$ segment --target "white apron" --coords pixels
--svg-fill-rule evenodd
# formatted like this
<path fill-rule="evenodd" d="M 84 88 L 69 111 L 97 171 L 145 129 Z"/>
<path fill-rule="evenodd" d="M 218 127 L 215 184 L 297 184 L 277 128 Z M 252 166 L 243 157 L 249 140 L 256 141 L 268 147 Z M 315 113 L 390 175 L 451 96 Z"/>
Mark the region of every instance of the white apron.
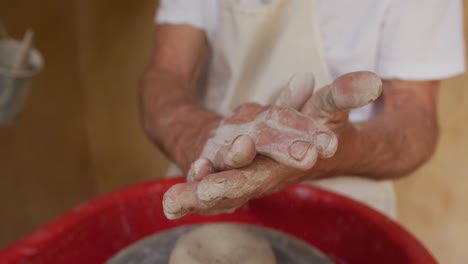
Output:
<path fill-rule="evenodd" d="M 332 81 L 326 61 L 321 36 L 317 6 L 317 0 L 269 0 L 256 1 L 224 0 L 220 21 L 214 43 L 211 48 L 212 56 L 208 69 L 206 83 L 201 89 L 201 95 L 204 105 L 210 110 L 226 116 L 239 105 L 246 102 L 256 102 L 264 105 L 269 104 L 282 88 L 286 86 L 288 81 L 294 73 L 301 71 L 313 72 L 316 80 L 316 89 L 324 86 Z M 395 218 L 395 197 L 392 181 L 377 181 L 355 177 L 337 177 L 328 179 L 311 181 L 313 184 L 358 200 L 390 216 Z"/>

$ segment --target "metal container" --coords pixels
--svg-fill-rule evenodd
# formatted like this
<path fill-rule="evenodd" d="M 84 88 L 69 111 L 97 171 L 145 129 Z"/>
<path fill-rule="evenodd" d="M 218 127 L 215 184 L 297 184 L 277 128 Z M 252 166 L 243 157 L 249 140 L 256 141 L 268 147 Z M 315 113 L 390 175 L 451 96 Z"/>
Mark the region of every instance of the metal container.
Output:
<path fill-rule="evenodd" d="M 7 38 L 8 39 L 0 39 L 0 125 L 10 123 L 17 118 L 21 111 L 29 91 L 30 85 L 33 78 L 43 67 L 43 61 L 42 57 L 38 51 L 34 49 L 30 49 L 26 68 L 21 70 L 13 70 L 13 65 L 22 43 L 16 40 Z"/>

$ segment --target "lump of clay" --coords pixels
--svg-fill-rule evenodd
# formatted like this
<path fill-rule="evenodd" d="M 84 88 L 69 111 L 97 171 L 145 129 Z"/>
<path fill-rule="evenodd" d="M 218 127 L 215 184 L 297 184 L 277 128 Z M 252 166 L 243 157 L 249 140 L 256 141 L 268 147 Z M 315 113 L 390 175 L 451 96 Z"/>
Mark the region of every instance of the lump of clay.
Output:
<path fill-rule="evenodd" d="M 234 224 L 209 224 L 194 229 L 178 240 L 170 256 L 169 264 L 233 264 L 237 263 L 250 264 L 275 264 L 276 262 L 273 250 L 267 240 L 259 234 L 250 230 L 248 227 Z"/>

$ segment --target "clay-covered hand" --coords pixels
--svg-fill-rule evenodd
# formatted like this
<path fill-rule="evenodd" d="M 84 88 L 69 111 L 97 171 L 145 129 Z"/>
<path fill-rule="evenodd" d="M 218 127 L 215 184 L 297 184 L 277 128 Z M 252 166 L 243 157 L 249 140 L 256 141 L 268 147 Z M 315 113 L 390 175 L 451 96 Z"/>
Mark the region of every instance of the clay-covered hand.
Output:
<path fill-rule="evenodd" d="M 163 203 L 165 215 L 170 219 L 176 219 L 193 212 L 204 214 L 213 214 L 232 211 L 241 206 L 251 199 L 266 195 L 280 190 L 293 183 L 315 177 L 320 177 L 321 171 L 334 170 L 319 162 L 312 169 L 302 170 L 283 164 L 259 154 L 252 163 L 242 168 L 223 171 L 207 175 L 199 179 L 192 179 L 188 182 L 174 185 L 164 194 Z M 313 119 L 315 123 L 326 125 L 335 133 L 338 139 L 346 137 L 346 127 L 350 126 L 347 117 L 350 109 L 363 106 L 377 99 L 382 91 L 382 84 L 378 76 L 370 72 L 355 72 L 340 77 L 331 84 L 318 91 L 303 106 L 301 111 L 304 116 Z"/>
<path fill-rule="evenodd" d="M 332 156 L 336 150 L 337 142 L 336 136 L 327 126 L 300 112 L 306 101 L 310 98 L 314 90 L 314 79 L 311 73 L 299 73 L 293 76 L 287 87 L 283 90 L 272 104 L 267 106 L 251 103 L 243 104 L 234 111 L 232 115 L 222 120 L 212 137 L 208 139 L 199 158 L 192 165 L 188 175 L 188 180 L 193 181 L 199 180 L 212 173 L 219 171 L 243 167 L 251 163 L 259 153 L 285 165 L 303 170 L 311 169 L 318 158 L 326 158 Z"/>

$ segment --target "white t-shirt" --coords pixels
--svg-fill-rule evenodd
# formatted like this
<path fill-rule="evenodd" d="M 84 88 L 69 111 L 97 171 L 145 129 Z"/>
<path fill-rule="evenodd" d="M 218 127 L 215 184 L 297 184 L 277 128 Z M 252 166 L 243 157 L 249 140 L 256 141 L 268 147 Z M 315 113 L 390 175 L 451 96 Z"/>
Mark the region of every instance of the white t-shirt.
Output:
<path fill-rule="evenodd" d="M 463 73 L 465 69 L 465 58 L 463 25 L 462 0 L 318 0 L 320 24 L 326 60 L 333 78 L 349 72 L 361 70 L 375 71 L 382 79 L 429 80 L 443 79 Z M 206 32 L 209 43 L 213 43 L 216 34 L 222 6 L 225 0 L 161 0 L 156 19 L 156 23 L 183 24 L 189 24 Z M 371 105 L 351 111 L 350 121 L 358 121 L 369 119 L 373 113 Z M 267 4 L 274 0 L 233 0 L 255 5 Z"/>
<path fill-rule="evenodd" d="M 325 54 L 330 73 L 334 77 L 353 71 L 364 70 L 375 71 L 382 79 L 429 80 L 441 79 L 464 73 L 465 63 L 462 9 L 462 0 L 318 0 L 320 26 Z M 228 0 L 161 0 L 156 19 L 156 23 L 187 24 L 203 30 L 207 35 L 211 45 L 216 38 L 217 30 L 223 3 Z M 367 202 L 394 216 L 394 202 L 392 185 L 387 182 L 358 181 L 353 178 L 343 178 L 339 185 L 334 184 L 333 190 Z M 368 119 L 372 114 L 372 105 L 351 111 L 350 121 L 358 121 Z M 260 5 L 278 0 L 230 0 L 231 1 L 241 1 L 245 4 Z M 373 195 L 377 192 L 385 192 L 380 195 Z"/>
<path fill-rule="evenodd" d="M 360 70 L 369 70 L 378 73 L 380 77 L 386 79 L 395 78 L 409 80 L 427 80 L 442 79 L 463 73 L 465 69 L 464 52 L 463 15 L 462 0 L 318 0 L 320 20 L 320 24 L 327 62 L 333 78 L 345 73 Z M 160 5 L 156 18 L 156 23 L 188 24 L 205 31 L 210 42 L 214 41 L 223 0 L 161 0 Z M 273 0 L 236 0 L 255 5 L 267 4 Z"/>

